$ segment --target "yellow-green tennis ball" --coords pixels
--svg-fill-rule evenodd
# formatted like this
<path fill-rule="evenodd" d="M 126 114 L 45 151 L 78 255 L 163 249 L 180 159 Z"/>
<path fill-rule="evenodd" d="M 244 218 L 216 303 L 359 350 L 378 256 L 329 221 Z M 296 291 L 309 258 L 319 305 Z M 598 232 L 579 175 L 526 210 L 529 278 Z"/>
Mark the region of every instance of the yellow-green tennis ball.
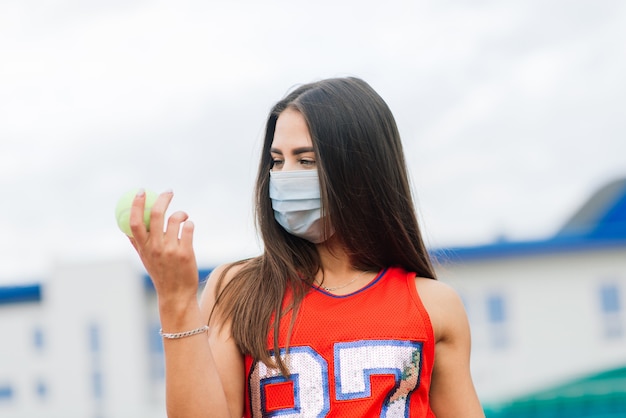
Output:
<path fill-rule="evenodd" d="M 129 238 L 133 236 L 130 226 L 130 214 L 133 201 L 140 189 L 135 189 L 129 191 L 122 195 L 118 201 L 115 209 L 115 213 L 117 224 L 121 231 L 125 233 Z M 147 190 L 145 192 L 144 223 L 147 229 L 149 229 L 151 209 L 155 202 L 157 197 L 157 193 Z"/>

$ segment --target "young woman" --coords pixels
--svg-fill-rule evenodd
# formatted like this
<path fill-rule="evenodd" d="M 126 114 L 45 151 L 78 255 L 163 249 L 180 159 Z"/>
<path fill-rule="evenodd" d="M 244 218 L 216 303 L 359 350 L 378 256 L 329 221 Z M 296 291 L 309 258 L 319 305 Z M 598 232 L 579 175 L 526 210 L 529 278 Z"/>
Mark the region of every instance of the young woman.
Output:
<path fill-rule="evenodd" d="M 469 371 L 470 331 L 460 298 L 451 288 L 437 280 L 420 234 L 398 131 L 392 114 L 383 99 L 364 81 L 354 78 L 338 78 L 300 86 L 275 105 L 268 118 L 256 187 L 256 208 L 258 228 L 265 244 L 262 256 L 217 268 L 209 277 L 198 304 L 197 268 L 192 246 L 193 224 L 184 212 L 176 212 L 166 221 L 164 215 L 173 193 L 162 193 L 152 208 L 149 232 L 142 223 L 145 195 L 140 192 L 134 200 L 131 218 L 132 241 L 156 287 L 164 339 L 167 407 L 169 417 L 464 417 L 484 417 Z"/>

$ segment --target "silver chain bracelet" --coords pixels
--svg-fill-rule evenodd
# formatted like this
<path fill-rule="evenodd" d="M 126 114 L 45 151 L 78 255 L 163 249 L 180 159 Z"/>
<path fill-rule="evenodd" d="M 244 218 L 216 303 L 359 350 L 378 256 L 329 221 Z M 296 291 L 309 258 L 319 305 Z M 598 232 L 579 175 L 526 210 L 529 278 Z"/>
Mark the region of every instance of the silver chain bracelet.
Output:
<path fill-rule="evenodd" d="M 164 333 L 162 329 L 159 330 L 159 334 L 164 338 L 169 339 L 178 339 L 191 336 L 202 333 L 207 332 L 209 328 L 208 324 L 203 326 L 192 330 L 175 333 Z"/>

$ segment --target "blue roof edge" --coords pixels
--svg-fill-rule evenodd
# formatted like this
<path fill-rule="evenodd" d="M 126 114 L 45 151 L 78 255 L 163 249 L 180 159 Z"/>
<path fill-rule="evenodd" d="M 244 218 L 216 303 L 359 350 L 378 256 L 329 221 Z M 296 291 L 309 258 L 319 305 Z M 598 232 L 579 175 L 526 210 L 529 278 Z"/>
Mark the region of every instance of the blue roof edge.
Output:
<path fill-rule="evenodd" d="M 474 261 L 489 259 L 509 257 L 521 257 L 533 255 L 546 255 L 574 251 L 595 250 L 626 246 L 626 178 L 621 178 L 608 183 L 595 192 L 555 235 L 547 239 L 523 241 L 499 241 L 489 244 L 474 246 L 433 249 L 429 251 L 433 261 L 438 264 L 452 264 L 457 262 Z"/>
<path fill-rule="evenodd" d="M 620 247 L 626 247 L 626 236 L 604 236 L 600 237 L 588 236 L 557 236 L 549 239 L 525 241 L 505 241 L 478 246 L 456 247 L 433 249 L 429 251 L 433 261 L 438 264 L 453 264 L 459 262 L 520 257 L 538 255 L 548 255 L 576 251 L 599 250 Z"/>
<path fill-rule="evenodd" d="M 0 305 L 20 303 L 37 302 L 41 302 L 42 298 L 42 285 L 39 283 L 31 283 L 33 284 L 17 285 L 0 285 Z M 198 271 L 198 277 L 200 282 L 205 281 L 213 270 L 213 268 L 203 268 Z M 154 287 L 148 274 L 144 272 L 143 276 L 144 288 L 150 291 L 154 291 Z"/>
<path fill-rule="evenodd" d="M 41 285 L 36 283 L 32 284 L 15 286 L 0 286 L 0 305 L 16 303 L 39 302 L 41 301 Z"/>

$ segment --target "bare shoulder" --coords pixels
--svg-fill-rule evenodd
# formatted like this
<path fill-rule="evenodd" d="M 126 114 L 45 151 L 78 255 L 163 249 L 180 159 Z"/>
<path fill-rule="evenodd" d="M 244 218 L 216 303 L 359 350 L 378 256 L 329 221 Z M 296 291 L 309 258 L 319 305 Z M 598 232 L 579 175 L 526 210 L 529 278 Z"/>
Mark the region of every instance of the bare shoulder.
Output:
<path fill-rule="evenodd" d="M 248 259 L 230 263 L 223 264 L 213 269 L 204 284 L 203 293 L 203 300 L 205 296 L 215 296 L 218 291 L 224 288 L 240 270 L 247 266 L 251 260 Z"/>
<path fill-rule="evenodd" d="M 467 319 L 464 306 L 462 300 L 457 292 L 454 288 L 447 284 L 438 280 L 420 277 L 416 277 L 415 280 L 416 289 L 425 308 L 428 313 L 435 332 L 435 337 L 437 341 L 447 338 L 452 334 L 456 334 L 463 331 L 461 330 L 467 326 Z"/>
<path fill-rule="evenodd" d="M 447 311 L 452 307 L 459 305 L 462 307 L 462 301 L 456 290 L 449 285 L 441 281 L 428 278 L 416 277 L 415 280 L 415 284 L 420 297 L 429 314 L 437 313 L 441 310 Z"/>
<path fill-rule="evenodd" d="M 421 277 L 416 277 L 415 282 L 416 286 L 421 298 L 426 298 L 424 297 L 433 298 L 458 298 L 457 292 L 449 285 L 439 280 Z"/>

